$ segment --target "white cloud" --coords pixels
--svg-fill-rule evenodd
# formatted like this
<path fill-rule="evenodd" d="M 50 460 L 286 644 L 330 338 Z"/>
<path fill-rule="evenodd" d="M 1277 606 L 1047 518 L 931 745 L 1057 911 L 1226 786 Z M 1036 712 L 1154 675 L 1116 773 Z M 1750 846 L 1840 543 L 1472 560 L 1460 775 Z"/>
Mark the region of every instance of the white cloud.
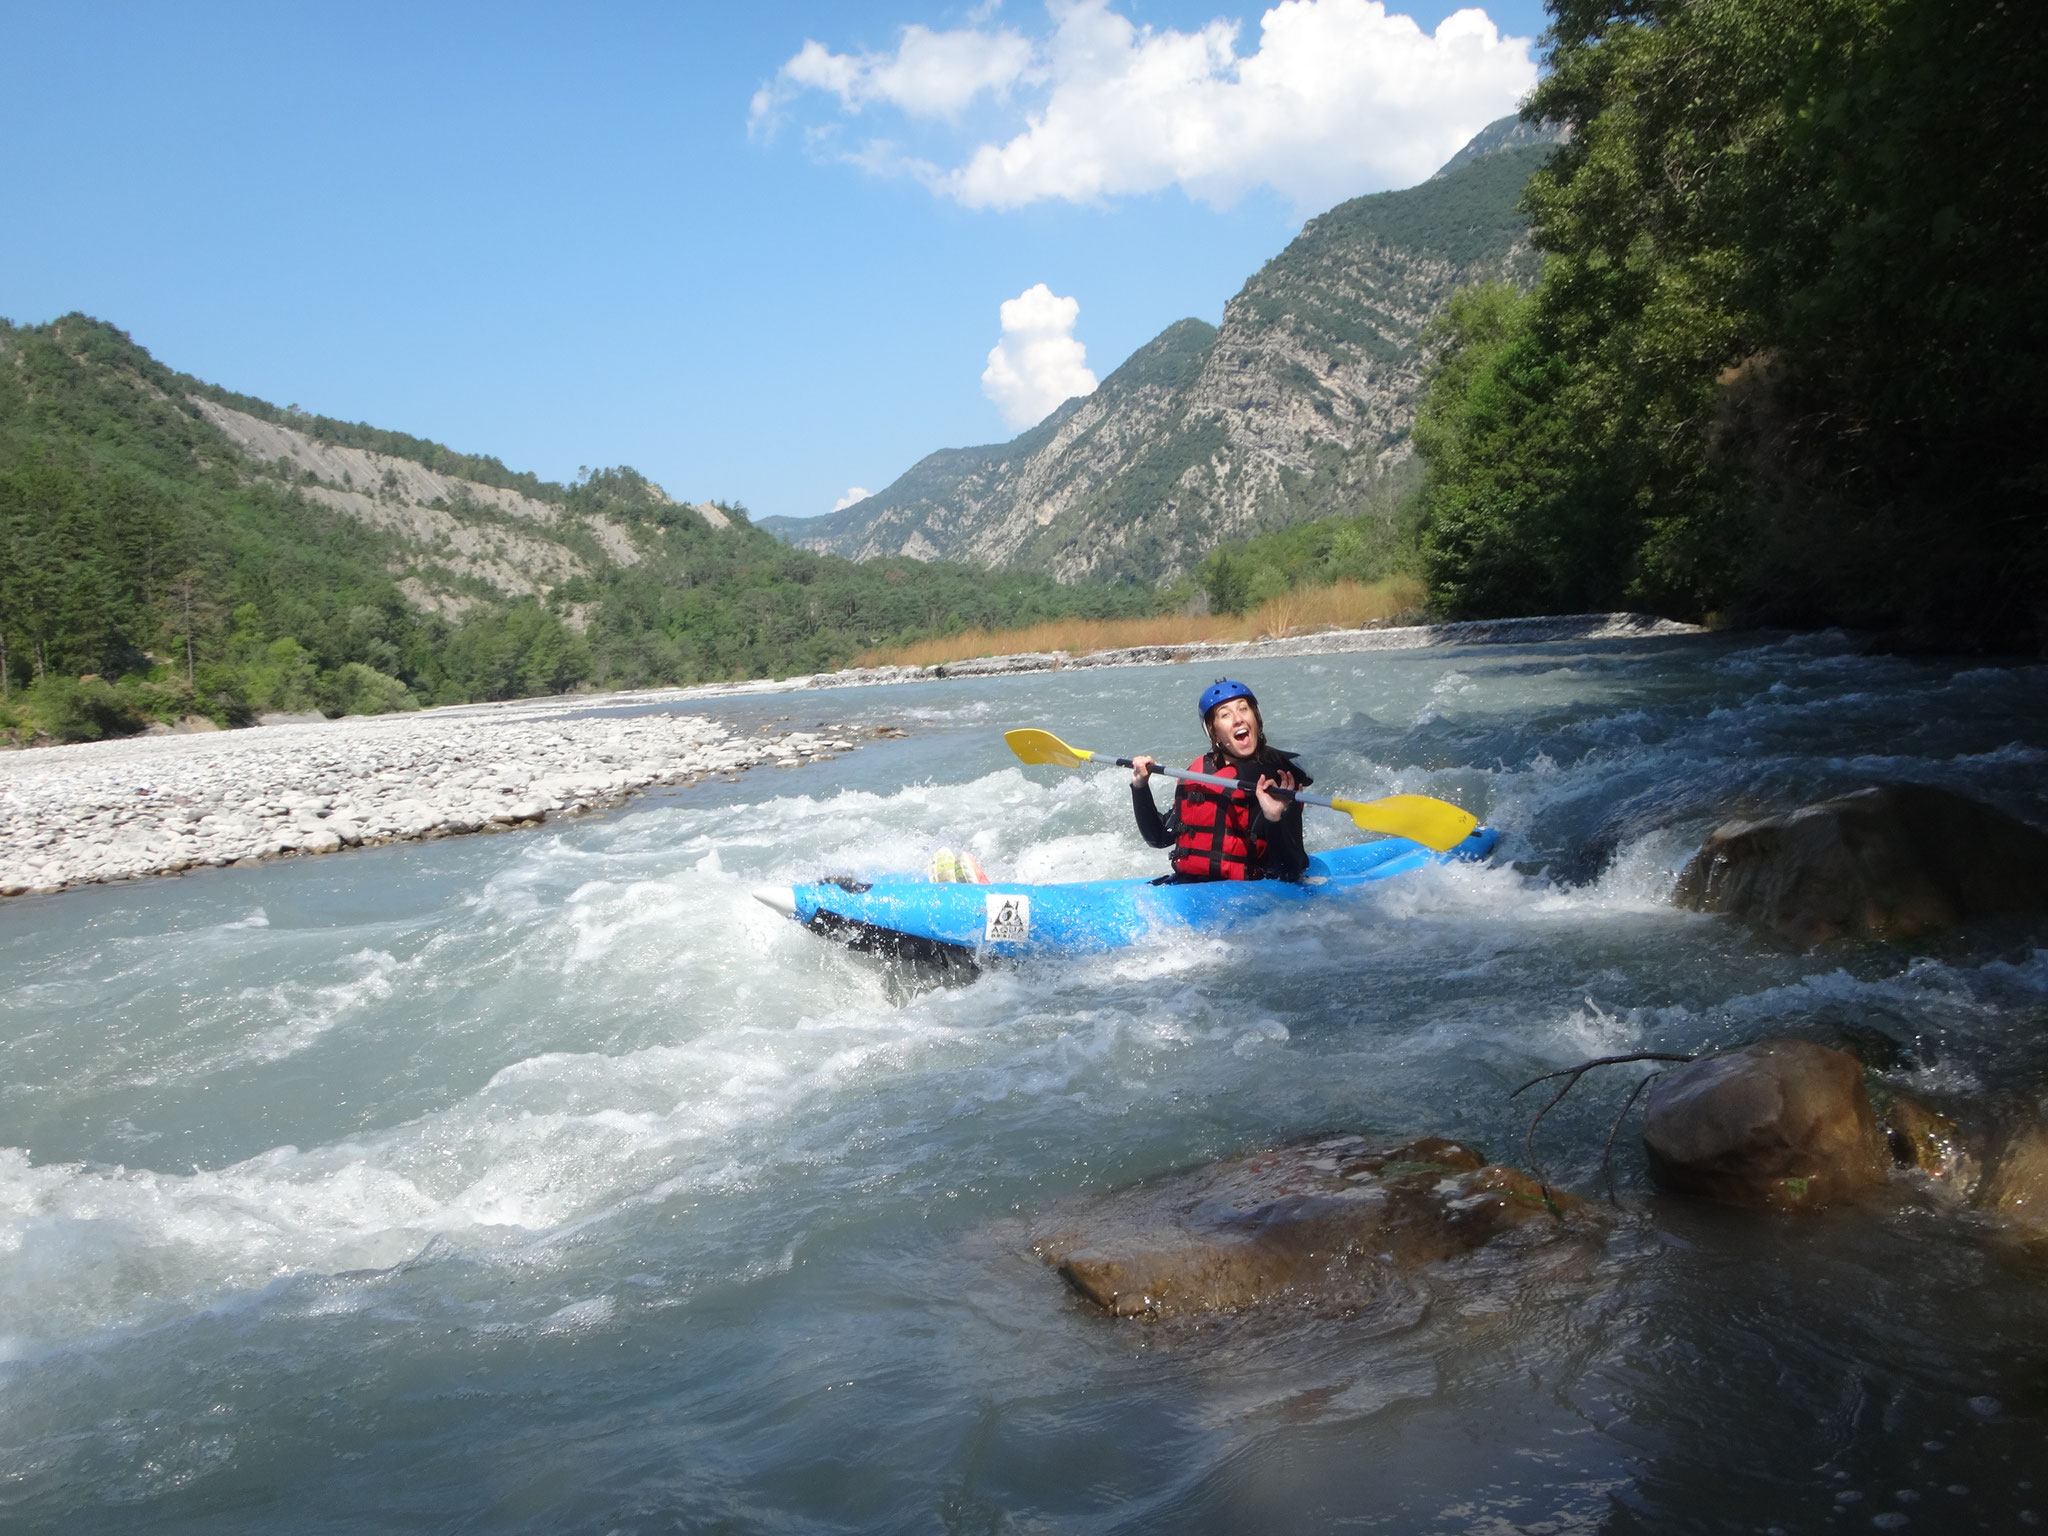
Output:
<path fill-rule="evenodd" d="M 1043 282 L 1000 304 L 1002 338 L 990 352 L 982 380 L 983 393 L 994 403 L 1011 429 L 1020 431 L 1035 424 L 1066 399 L 1093 392 L 1099 382 L 1086 364 L 1086 348 L 1072 333 L 1080 311 L 1076 298 L 1055 296 Z"/>
<path fill-rule="evenodd" d="M 971 145 L 957 136 L 934 157 L 914 157 L 884 142 L 846 155 L 868 169 L 916 175 L 936 192 L 972 207 L 1009 208 L 1049 198 L 1086 203 L 1178 187 L 1190 196 L 1221 207 L 1264 185 L 1302 205 L 1319 207 L 1366 190 L 1411 184 L 1429 174 L 1486 123 L 1513 110 L 1537 79 L 1530 38 L 1504 37 L 1482 9 L 1459 10 L 1429 33 L 1376 0 L 1283 0 L 1261 16 L 1257 49 L 1239 54 L 1240 25 L 1220 19 L 1193 33 L 1137 26 L 1102 0 L 1047 0 L 1053 31 L 1035 43 L 1008 29 L 933 33 L 911 26 L 894 54 L 837 55 L 810 41 L 756 97 L 756 121 L 808 90 L 829 92 L 847 115 L 887 104 L 910 118 L 951 122 L 982 93 L 1010 109 L 1013 128 Z"/>
<path fill-rule="evenodd" d="M 862 487 L 855 486 L 849 488 L 833 506 L 832 511 L 837 512 L 868 498 L 873 493 Z"/>
<path fill-rule="evenodd" d="M 749 128 L 757 132 L 772 124 L 778 108 L 806 88 L 837 95 L 843 109 L 855 114 L 874 102 L 890 105 L 913 117 L 951 119 L 985 91 L 1001 96 L 1030 67 L 1033 45 L 1013 31 L 965 29 L 938 33 L 915 23 L 906 27 L 894 53 L 836 54 L 810 39 L 752 99 Z"/>

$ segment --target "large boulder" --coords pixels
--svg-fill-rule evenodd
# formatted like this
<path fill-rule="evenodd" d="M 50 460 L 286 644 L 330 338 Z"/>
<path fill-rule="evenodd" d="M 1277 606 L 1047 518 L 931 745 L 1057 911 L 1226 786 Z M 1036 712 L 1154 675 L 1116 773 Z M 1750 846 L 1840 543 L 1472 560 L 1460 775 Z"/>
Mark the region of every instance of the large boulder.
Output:
<path fill-rule="evenodd" d="M 1800 1041 L 1768 1041 L 1688 1064 L 1652 1083 L 1642 1134 L 1652 1173 L 1667 1187 L 1734 1207 L 1788 1211 L 1810 1209 L 1873 1192 L 1896 1175 L 1953 1208 L 1973 1207 L 2028 1238 L 2048 1237 L 2048 1124 L 2036 1102 L 1964 1105 L 1959 1122 L 1838 1050 Z"/>
<path fill-rule="evenodd" d="M 1841 936 L 1900 940 L 1976 918 L 2048 911 L 2048 835 L 1971 799 L 1928 786 L 1901 784 L 1872 788 L 1762 820 L 1728 822 L 1714 831 L 1680 875 L 1673 901 L 1682 908 L 1734 914 L 1804 946 Z"/>
<path fill-rule="evenodd" d="M 1391 1274 L 1410 1272 L 1515 1235 L 1540 1239 L 1592 1227 L 1582 1203 L 1440 1137 L 1389 1145 L 1352 1134 L 1314 1138 L 1207 1167 L 1108 1198 L 1037 1236 L 1033 1246 L 1083 1297 L 1118 1317 L 1161 1318 L 1235 1310 L 1281 1297 L 1342 1300 L 1369 1294 Z"/>
<path fill-rule="evenodd" d="M 1885 1183 L 1895 1159 L 1866 1089 L 1863 1066 L 1848 1054 L 1804 1041 L 1767 1041 L 1685 1065 L 1658 1077 L 1649 1090 L 1642 1136 L 1653 1175 L 1669 1187 L 1730 1206 L 1785 1210 L 1809 1209 L 1859 1194 Z"/>

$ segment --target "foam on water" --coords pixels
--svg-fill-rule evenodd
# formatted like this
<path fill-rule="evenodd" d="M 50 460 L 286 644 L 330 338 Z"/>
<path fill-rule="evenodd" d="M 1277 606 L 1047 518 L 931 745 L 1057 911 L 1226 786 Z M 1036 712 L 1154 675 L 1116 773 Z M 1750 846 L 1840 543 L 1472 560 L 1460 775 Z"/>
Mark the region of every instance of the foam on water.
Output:
<path fill-rule="evenodd" d="M 1015 987 L 1002 977 L 973 992 L 929 992 L 900 1002 L 875 967 L 832 951 L 746 897 L 760 879 L 799 880 L 836 861 L 914 869 L 927 841 L 963 839 L 992 801 L 1005 807 L 1009 837 L 982 835 L 991 857 L 1042 853 L 1032 831 L 1102 786 L 1037 786 L 1011 770 L 956 786 L 769 800 L 732 823 L 719 856 L 739 869 L 705 869 L 711 849 L 702 815 L 669 808 L 626 819 L 595 849 L 567 836 L 537 837 L 463 899 L 462 917 L 406 957 L 364 947 L 330 960 L 348 979 L 239 987 L 201 1015 L 200 1039 L 111 1080 L 133 1087 L 203 1076 L 212 1090 L 234 1091 L 236 1077 L 315 1048 L 335 1029 L 389 1044 L 412 1023 L 450 1027 L 481 988 L 501 995 L 470 1011 L 483 1021 L 571 1008 L 609 1049 L 542 1050 L 509 1061 L 431 1113 L 303 1149 L 284 1144 L 218 1168 L 179 1171 L 33 1162 L 17 1149 L 0 1166 L 0 1202 L 10 1237 L 1 1284 L 21 1303 L 15 1351 L 150 1323 L 290 1274 L 384 1268 L 439 1240 L 467 1248 L 544 1245 L 629 1206 L 768 1175 L 780 1161 L 818 1156 L 802 1130 L 842 1096 L 873 1097 L 877 1078 L 969 1068 L 982 1100 L 1052 1091 L 1116 1053 L 1125 1018 L 1106 1010 L 1072 1043 L 1073 1020 L 1031 1013 L 1003 1032 Z M 1132 873 L 1132 854 L 1098 834 L 1049 841 L 1090 873 Z M 242 930 L 258 945 L 291 942 L 276 925 Z M 1055 1071 L 1031 1041 L 1066 1038 Z M 1285 1026 L 1261 1020 L 1250 1036 L 1285 1039 Z M 900 836 L 908 820 L 936 829 L 928 840 Z M 1024 1052 L 1005 1067 L 992 1051 Z"/>
<path fill-rule="evenodd" d="M 1132 832 L 1126 774 L 1019 769 L 1000 748 L 1001 729 L 1040 722 L 1102 749 L 1194 753 L 1179 670 L 1056 675 L 849 693 L 834 718 L 912 726 L 912 738 L 815 768 L 688 790 L 608 818 L 65 898 L 9 909 L 12 988 L 0 1008 L 0 1484 L 40 1517 L 175 1497 L 248 1472 L 253 1444 L 318 1441 L 295 1396 L 449 1404 L 419 1453 L 361 1432 L 366 1482 L 335 1472 L 344 1505 L 400 1461 L 436 1456 L 435 1487 L 505 1478 L 527 1360 L 592 1423 L 618 1410 L 598 1349 L 650 1360 L 645 1414 L 689 1426 L 695 1467 L 773 1525 L 809 1525 L 788 1478 L 806 1453 L 851 1459 L 878 1434 L 896 1447 L 872 1525 L 916 1524 L 956 1452 L 918 1448 L 978 1401 L 1041 1401 L 1065 1461 L 1104 1389 L 1128 1396 L 1120 1433 L 1151 1446 L 1166 1486 L 1213 1515 L 1233 1497 L 1202 1468 L 1228 1447 L 1263 1455 L 1276 1404 L 1310 1395 L 1343 1423 L 1440 1400 L 1440 1360 L 1470 1358 L 1458 1410 L 1512 1416 L 1513 1383 L 1599 1356 L 1584 1330 L 1627 1329 L 1646 1303 L 1474 1298 L 1474 1317 L 1513 1316 L 1529 1342 L 1496 1353 L 1431 1330 L 1425 1307 L 1214 1368 L 1130 1361 L 1123 1334 L 1096 1336 L 1011 1248 L 993 1254 L 969 1235 L 1079 1194 L 1331 1125 L 1519 1145 L 1528 1110 L 1505 1093 L 1535 1073 L 1633 1049 L 1697 1050 L 1828 1019 L 1940 1043 L 1947 1091 L 2023 1070 L 2034 1056 L 2011 1022 L 2048 1009 L 2048 952 L 1785 952 L 1667 903 L 1675 872 L 1715 816 L 1844 789 L 1876 770 L 1953 785 L 2041 819 L 2048 669 L 1944 668 L 1852 654 L 1841 636 L 1568 647 L 1262 662 L 1246 669 L 1276 734 L 1339 794 L 1445 793 L 1504 829 L 1502 860 L 1432 869 L 1244 931 L 991 971 L 964 987 L 908 978 L 824 943 L 750 899 L 751 888 L 838 873 L 921 872 L 935 847 L 967 847 L 999 877 L 1041 881 L 1151 875 L 1161 862 Z M 1591 1083 L 1544 1122 L 1552 1176 L 1588 1180 L 1625 1084 Z M 591 1443 L 577 1475 L 592 1487 L 654 1453 L 624 1430 Z M 1007 1507 L 1086 1525 L 1045 1476 L 1020 1473 Z M 536 1527 L 632 1524 L 538 1498 Z M 877 1381 L 842 1421 L 838 1373 Z M 1311 847 L 1350 840 L 1349 823 L 1321 816 Z M 246 1389 L 270 1419 L 213 1414 Z M 1606 1451 L 1582 1468 L 1588 1489 L 1614 1485 Z M 736 1506 L 680 1503 L 701 1524 Z"/>

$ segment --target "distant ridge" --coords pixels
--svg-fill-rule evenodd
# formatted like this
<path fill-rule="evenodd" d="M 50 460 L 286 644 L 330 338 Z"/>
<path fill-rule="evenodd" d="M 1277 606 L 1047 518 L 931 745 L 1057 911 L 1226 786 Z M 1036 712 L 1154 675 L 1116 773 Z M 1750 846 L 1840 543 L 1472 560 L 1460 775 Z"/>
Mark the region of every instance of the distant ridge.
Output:
<path fill-rule="evenodd" d="M 1487 155 L 1522 147 L 1547 147 L 1564 141 L 1564 131 L 1555 125 L 1530 123 L 1516 115 L 1492 122 L 1448 160 L 1430 179 L 1439 179 Z"/>
<path fill-rule="evenodd" d="M 1135 352 L 1089 396 L 1072 399 L 1011 442 L 931 453 L 884 490 L 834 514 L 811 519 L 765 518 L 760 526 L 804 548 L 864 560 L 896 554 L 1046 572 L 1063 582 L 1102 579 L 1159 583 L 1187 575 L 1211 547 L 1313 517 L 1391 506 L 1406 478 L 1409 431 L 1422 372 L 1418 335 L 1457 287 L 1491 277 L 1531 283 L 1541 268 L 1516 205 L 1527 178 L 1549 153 L 1554 136 L 1509 117 L 1487 127 L 1433 178 L 1411 189 L 1356 198 L 1315 218 L 1229 302 L 1220 328 L 1183 319 Z"/>

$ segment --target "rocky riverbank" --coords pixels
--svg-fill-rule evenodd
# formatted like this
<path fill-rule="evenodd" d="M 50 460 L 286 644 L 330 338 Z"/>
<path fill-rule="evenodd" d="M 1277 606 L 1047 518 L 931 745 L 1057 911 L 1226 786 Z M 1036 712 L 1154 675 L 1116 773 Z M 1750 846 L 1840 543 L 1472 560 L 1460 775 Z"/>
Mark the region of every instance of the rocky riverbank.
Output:
<path fill-rule="evenodd" d="M 797 733 L 774 739 L 740 739 L 703 716 L 588 717 L 595 698 L 565 697 L 189 735 L 169 734 L 0 754 L 0 897 L 268 857 L 533 824 L 551 813 L 592 809 L 640 789 L 773 762 L 791 766 L 851 747 L 846 737 Z M 1147 646 L 1075 656 L 1061 652 L 977 658 L 924 667 L 887 667 L 604 696 L 607 704 L 664 705 L 715 698 L 1081 668 L 1157 665 L 1439 646 L 1620 639 L 1699 633 L 1694 627 L 1638 614 L 1614 613 L 1341 631 L 1264 641 Z"/>
<path fill-rule="evenodd" d="M 743 737 L 700 715 L 591 716 L 585 699 L 442 710 L 189 736 L 165 735 L 0 755 L 0 895 L 11 896 L 290 854 L 323 854 L 347 847 L 533 825 L 549 815 L 611 805 L 633 791 L 771 763 L 789 767 L 851 749 L 854 740 L 827 732 Z"/>

